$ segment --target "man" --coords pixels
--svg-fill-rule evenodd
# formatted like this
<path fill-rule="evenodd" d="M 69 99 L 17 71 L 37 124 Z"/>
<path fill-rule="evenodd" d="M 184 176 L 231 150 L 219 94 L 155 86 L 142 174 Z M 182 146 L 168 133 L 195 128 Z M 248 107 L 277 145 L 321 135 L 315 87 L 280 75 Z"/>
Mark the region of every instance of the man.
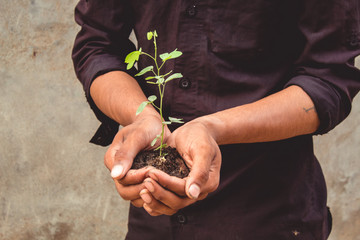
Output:
<path fill-rule="evenodd" d="M 76 8 L 75 17 L 81 28 L 74 45 L 73 57 L 76 74 L 83 84 L 89 104 L 102 124 L 91 142 L 103 145 L 111 144 L 105 156 L 105 161 L 121 197 L 131 201 L 127 239 L 243 239 L 247 240 L 268 239 L 326 239 L 331 229 L 331 216 L 326 206 L 326 187 L 320 166 L 313 152 L 312 135 L 327 133 L 349 114 L 352 100 L 360 88 L 360 73 L 354 66 L 354 59 L 360 52 L 359 2 L 355 0 L 255 1 L 226 0 L 191 1 L 169 0 L 156 1 L 92 0 L 81 0 Z M 135 115 L 137 108 L 149 95 L 156 94 L 157 89 L 134 77 L 137 69 L 125 70 L 124 57 L 136 48 L 128 37 L 133 28 L 139 44 L 147 53 L 151 51 L 152 41 L 146 41 L 146 33 L 155 29 L 158 33 L 159 53 L 168 52 L 178 48 L 184 55 L 165 68 L 164 73 L 171 69 L 184 75 L 183 80 L 168 82 L 164 108 L 167 116 L 183 118 L 187 124 L 166 129 L 166 141 L 180 152 L 191 169 L 189 177 L 184 179 L 175 178 L 153 169 L 129 170 L 133 159 L 140 150 L 148 148 L 161 129 L 161 117 L 149 104 L 139 116 Z M 150 65 L 147 59 L 140 59 L 139 68 Z M 118 124 L 124 126 L 118 131 Z"/>

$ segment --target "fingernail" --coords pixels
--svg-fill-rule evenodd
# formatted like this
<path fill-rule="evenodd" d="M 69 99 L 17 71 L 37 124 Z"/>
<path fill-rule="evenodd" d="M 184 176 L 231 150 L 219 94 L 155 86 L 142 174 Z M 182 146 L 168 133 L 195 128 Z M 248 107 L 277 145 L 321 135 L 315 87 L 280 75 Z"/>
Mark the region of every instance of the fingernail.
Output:
<path fill-rule="evenodd" d="M 116 178 L 120 176 L 122 174 L 123 170 L 123 166 L 121 165 L 116 165 L 112 168 L 111 173 L 112 178 Z"/>
<path fill-rule="evenodd" d="M 142 199 L 145 203 L 150 204 L 152 200 L 152 199 L 148 193 L 141 193 L 140 191 L 140 195 Z"/>
<path fill-rule="evenodd" d="M 144 184 L 145 184 L 145 186 L 150 192 L 154 192 L 155 191 L 154 186 L 150 180 L 146 180 Z"/>
<path fill-rule="evenodd" d="M 194 184 L 190 185 L 190 186 L 188 191 L 191 197 L 195 199 L 197 199 L 199 197 L 200 193 L 200 187 L 198 185 Z"/>
<path fill-rule="evenodd" d="M 148 213 L 151 213 L 153 210 L 145 203 L 144 202 L 143 207 Z"/>

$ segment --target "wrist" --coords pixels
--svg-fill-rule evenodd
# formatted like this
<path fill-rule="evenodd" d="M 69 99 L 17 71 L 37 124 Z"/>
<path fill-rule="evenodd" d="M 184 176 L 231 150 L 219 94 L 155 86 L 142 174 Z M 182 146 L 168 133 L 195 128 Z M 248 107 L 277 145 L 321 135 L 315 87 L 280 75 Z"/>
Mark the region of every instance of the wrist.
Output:
<path fill-rule="evenodd" d="M 143 119 L 149 118 L 153 118 L 159 120 L 160 122 L 162 121 L 161 118 L 160 114 L 151 106 L 149 104 L 140 114 L 136 115 L 136 113 L 133 114 L 132 123 L 136 122 L 137 121 L 141 121 Z"/>
<path fill-rule="evenodd" d="M 224 127 L 225 123 L 219 118 L 214 114 L 210 114 L 212 115 L 208 115 L 197 118 L 193 120 L 194 123 L 198 123 L 203 125 L 207 130 L 212 137 L 218 145 L 223 144 L 222 135 L 222 134 L 224 131 Z"/>

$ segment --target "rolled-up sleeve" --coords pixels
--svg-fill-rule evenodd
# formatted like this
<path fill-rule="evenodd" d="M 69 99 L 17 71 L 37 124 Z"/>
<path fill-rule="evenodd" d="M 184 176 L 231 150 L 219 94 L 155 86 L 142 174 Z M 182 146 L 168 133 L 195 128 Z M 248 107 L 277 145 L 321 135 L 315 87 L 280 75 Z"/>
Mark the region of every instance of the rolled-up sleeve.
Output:
<path fill-rule="evenodd" d="M 75 21 L 82 27 L 76 37 L 73 48 L 72 57 L 76 74 L 83 86 L 86 97 L 90 105 L 96 116 L 102 123 L 99 129 L 91 141 L 92 142 L 101 145 L 109 145 L 117 131 L 118 124 L 109 118 L 100 111 L 94 103 L 90 95 L 90 87 L 92 82 L 96 77 L 109 71 L 118 70 L 126 71 L 126 66 L 124 63 L 125 56 L 130 52 L 135 50 L 135 46 L 129 39 L 133 24 L 133 15 L 130 7 L 128 1 L 116 0 L 108 0 L 104 1 L 94 0 L 80 0 L 75 9 Z"/>
<path fill-rule="evenodd" d="M 299 28 L 305 40 L 305 45 L 302 53 L 296 64 L 294 77 L 285 85 L 298 85 L 309 95 L 314 103 L 316 110 L 320 120 L 320 125 L 316 134 L 323 134 L 328 132 L 341 122 L 350 113 L 352 101 L 354 97 L 360 90 L 360 71 L 354 65 L 354 60 L 360 53 L 360 2 L 357 0 L 336 0 L 332 1 L 322 0 L 306 0 L 304 3 L 299 22 Z"/>

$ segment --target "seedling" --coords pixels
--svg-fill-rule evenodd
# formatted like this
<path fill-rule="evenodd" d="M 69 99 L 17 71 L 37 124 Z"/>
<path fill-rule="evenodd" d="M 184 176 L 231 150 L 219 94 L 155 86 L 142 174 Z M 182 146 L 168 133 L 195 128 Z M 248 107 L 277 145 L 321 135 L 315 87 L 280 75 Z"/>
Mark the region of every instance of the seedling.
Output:
<path fill-rule="evenodd" d="M 167 122 L 163 116 L 163 101 L 165 90 L 166 83 L 170 81 L 176 79 L 184 77 L 181 73 L 173 73 L 172 70 L 164 74 L 161 73 L 161 70 L 166 62 L 171 59 L 179 58 L 183 54 L 176 49 L 169 53 L 165 53 L 158 55 L 158 52 L 156 39 L 158 36 L 156 30 L 147 33 L 147 37 L 148 41 L 153 40 L 154 48 L 154 55 L 143 52 L 140 47 L 138 51 L 134 51 L 128 54 L 125 59 L 125 63 L 127 63 L 127 69 L 132 68 L 136 61 L 138 61 L 140 56 L 144 55 L 148 57 L 153 60 L 154 64 L 144 68 L 138 73 L 134 76 L 141 76 L 147 73 L 151 73 L 151 75 L 145 78 L 148 84 L 152 84 L 158 86 L 160 100 L 158 106 L 154 103 L 158 98 L 154 95 L 149 96 L 147 101 L 141 103 L 137 110 L 136 115 L 140 114 L 149 103 L 158 110 L 161 117 L 162 125 L 162 129 L 161 133 L 156 136 L 151 143 L 151 146 L 154 146 L 159 139 L 161 144 L 154 150 L 159 150 L 160 157 L 164 157 L 163 149 L 168 146 L 164 142 L 164 138 L 165 126 L 174 123 L 183 123 L 182 119 L 177 118 L 169 117 Z"/>

